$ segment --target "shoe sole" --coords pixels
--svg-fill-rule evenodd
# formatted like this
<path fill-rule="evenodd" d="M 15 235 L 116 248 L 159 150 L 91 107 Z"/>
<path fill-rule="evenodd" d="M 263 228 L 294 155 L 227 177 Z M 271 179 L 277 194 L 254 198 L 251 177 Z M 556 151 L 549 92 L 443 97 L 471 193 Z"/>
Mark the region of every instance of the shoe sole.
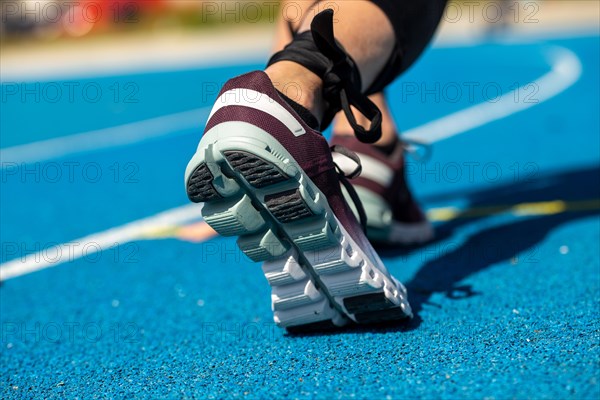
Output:
<path fill-rule="evenodd" d="M 206 222 L 222 236 L 239 236 L 237 243 L 241 250 L 253 261 L 264 262 L 262 269 L 272 289 L 272 307 L 277 325 L 293 330 L 299 327 L 318 329 L 333 326 L 342 326 L 351 321 L 358 323 L 370 323 L 402 319 L 412 316 L 404 286 L 390 275 L 372 249 L 360 249 L 334 215 L 325 197 L 278 141 L 266 132 L 250 124 L 239 122 L 226 122 L 215 127 L 205 134 L 186 171 L 186 186 L 188 197 L 194 202 L 204 202 L 202 213 Z"/>

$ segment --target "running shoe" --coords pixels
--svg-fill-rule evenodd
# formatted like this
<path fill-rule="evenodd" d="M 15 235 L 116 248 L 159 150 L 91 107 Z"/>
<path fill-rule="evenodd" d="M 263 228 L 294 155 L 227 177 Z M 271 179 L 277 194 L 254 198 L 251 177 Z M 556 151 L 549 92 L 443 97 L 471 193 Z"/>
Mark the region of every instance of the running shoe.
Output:
<path fill-rule="evenodd" d="M 384 245 L 412 245 L 424 243 L 434 238 L 434 231 L 432 226 L 413 197 L 407 183 L 405 173 L 404 145 L 399 141 L 391 155 L 387 155 L 377 149 L 373 145 L 362 143 L 353 136 L 347 135 L 334 135 L 331 141 L 332 145 L 343 146 L 358 155 L 362 166 L 362 171 L 360 175 L 352 180 L 352 184 L 365 210 L 367 222 L 367 236 L 372 243 Z M 334 153 L 333 158 L 337 165 L 344 170 L 352 169 L 354 164 L 346 158 Z M 344 191 L 348 199 L 348 192 Z"/>
<path fill-rule="evenodd" d="M 185 172 L 185 184 L 189 200 L 203 204 L 202 214 L 206 222 L 223 236 L 238 236 L 237 245 L 252 261 L 263 262 L 262 269 L 272 289 L 272 308 L 276 324 L 291 331 L 343 326 L 350 323 L 371 323 L 404 319 L 412 316 L 404 286 L 389 273 L 369 242 L 342 193 L 340 182 L 346 182 L 333 161 L 331 150 L 325 138 L 307 125 L 279 94 L 265 72 L 256 71 L 229 80 L 222 89 L 209 117 L 204 134 Z"/>

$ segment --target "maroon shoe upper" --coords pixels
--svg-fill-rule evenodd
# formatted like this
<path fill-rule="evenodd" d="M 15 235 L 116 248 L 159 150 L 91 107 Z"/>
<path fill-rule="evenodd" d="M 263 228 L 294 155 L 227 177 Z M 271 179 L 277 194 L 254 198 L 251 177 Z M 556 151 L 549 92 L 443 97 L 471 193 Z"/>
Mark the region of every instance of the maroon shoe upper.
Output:
<path fill-rule="evenodd" d="M 243 121 L 256 126 L 267 132 L 281 143 L 326 197 L 331 209 L 347 231 L 360 246 L 369 246 L 368 241 L 362 232 L 362 228 L 347 203 L 341 191 L 338 175 L 333 161 L 329 144 L 320 132 L 311 129 L 281 97 L 266 74 L 260 70 L 239 76 L 228 81 L 221 90 L 219 96 L 232 89 L 246 89 L 258 92 L 265 95 L 282 106 L 293 115 L 302 126 L 306 132 L 297 136 L 281 121 L 268 113 L 260 110 L 242 105 L 229 105 L 220 109 L 214 113 L 206 125 L 205 132 L 221 123 L 231 121 Z M 255 93 L 248 93 L 249 98 L 257 101 Z"/>

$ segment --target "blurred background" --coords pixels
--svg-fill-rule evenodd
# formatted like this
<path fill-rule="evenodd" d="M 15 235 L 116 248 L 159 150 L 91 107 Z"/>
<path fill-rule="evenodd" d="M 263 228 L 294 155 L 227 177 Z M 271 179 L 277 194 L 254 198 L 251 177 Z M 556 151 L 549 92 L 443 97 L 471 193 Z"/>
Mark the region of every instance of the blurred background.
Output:
<path fill-rule="evenodd" d="M 5 82 L 3 102 L 8 107 L 16 98 L 25 96 L 22 83 L 62 79 L 69 80 L 236 65 L 264 66 L 273 44 L 276 21 L 281 17 L 293 21 L 302 19 L 298 2 L 263 1 L 149 0 L 114 1 L 110 0 L 43 1 L 37 0 L 19 1 L 0 0 L 0 81 Z M 563 36 L 596 33 L 598 29 L 599 2 L 592 0 L 480 0 L 474 1 L 450 1 L 432 47 L 463 46 L 486 42 L 501 43 L 513 40 L 532 40 Z M 129 85 L 125 81 L 112 88 L 100 88 L 113 94 L 115 98 L 136 92 L 129 100 L 142 97 L 148 107 L 144 109 L 140 104 L 120 101 L 104 104 L 102 96 L 90 115 L 85 116 L 91 129 L 146 117 L 194 108 L 204 102 L 193 101 L 194 89 L 198 99 L 211 92 L 192 83 L 173 88 L 180 97 L 180 103 L 170 102 L 166 104 L 160 92 L 143 86 L 140 80 Z M 30 136 L 29 119 L 23 115 L 31 115 L 38 102 L 21 101 L 13 116 L 22 120 L 22 133 L 17 137 L 8 134 L 6 118 L 2 123 L 2 139 L 6 146 L 42 138 Z M 62 87 L 56 101 L 45 101 L 47 108 L 62 111 L 66 88 Z M 71 128 L 67 120 L 58 135 L 75 133 L 78 129 Z M 165 106 L 162 110 L 154 105 L 158 100 Z M 37 93 L 44 95 L 42 84 Z M 81 90 L 76 90 L 70 94 L 81 94 Z M 156 110 L 152 113 L 145 112 L 151 108 Z M 165 80 L 155 85 L 168 84 Z"/>
<path fill-rule="evenodd" d="M 123 1 L 103 0 L 53 1 L 12 1 L 2 0 L 0 29 L 2 52 L 2 73 L 4 78 L 34 74 L 47 74 L 76 71 L 80 73 L 120 70 L 142 65 L 150 69 L 174 65 L 215 64 L 223 59 L 246 60 L 250 56 L 255 60 L 267 58 L 272 40 L 276 21 L 280 15 L 292 21 L 301 18 L 296 4 L 292 0 L 282 5 L 280 1 L 137 0 Z M 540 35 L 550 32 L 593 32 L 598 30 L 598 2 L 591 0 L 483 0 L 479 1 L 450 1 L 437 37 L 437 42 L 468 42 L 491 36 L 499 39 L 521 34 Z"/>

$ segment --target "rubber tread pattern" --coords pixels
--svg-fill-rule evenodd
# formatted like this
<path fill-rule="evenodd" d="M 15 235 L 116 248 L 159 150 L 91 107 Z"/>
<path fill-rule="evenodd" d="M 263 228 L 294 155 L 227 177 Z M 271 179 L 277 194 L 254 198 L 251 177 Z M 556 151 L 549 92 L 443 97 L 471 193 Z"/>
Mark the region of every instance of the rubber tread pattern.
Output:
<path fill-rule="evenodd" d="M 372 324 L 390 321 L 395 321 L 407 319 L 408 317 L 404 311 L 399 307 L 392 308 L 379 310 L 370 311 L 359 313 L 354 314 L 357 323 L 362 324 Z"/>
<path fill-rule="evenodd" d="M 374 311 L 384 309 L 392 308 L 396 306 L 394 303 L 387 299 L 384 293 L 370 293 L 352 297 L 348 297 L 344 299 L 344 306 L 349 313 L 354 314 Z"/>
<path fill-rule="evenodd" d="M 298 190 L 293 190 L 292 190 L 265 197 L 265 202 L 270 212 L 282 223 L 289 223 L 312 216 L 313 214 L 302 198 Z"/>
<path fill-rule="evenodd" d="M 206 165 L 207 164 L 201 163 L 195 170 L 190 177 L 187 184 L 187 193 L 188 197 L 191 201 L 196 203 L 214 200 L 221 198 L 221 197 L 212 184 L 214 177 Z"/>
<path fill-rule="evenodd" d="M 287 179 L 277 167 L 271 164 L 266 162 L 258 156 L 242 151 L 226 151 L 224 154 L 231 166 L 238 172 L 253 186 L 257 188 L 261 188 L 281 182 Z"/>

